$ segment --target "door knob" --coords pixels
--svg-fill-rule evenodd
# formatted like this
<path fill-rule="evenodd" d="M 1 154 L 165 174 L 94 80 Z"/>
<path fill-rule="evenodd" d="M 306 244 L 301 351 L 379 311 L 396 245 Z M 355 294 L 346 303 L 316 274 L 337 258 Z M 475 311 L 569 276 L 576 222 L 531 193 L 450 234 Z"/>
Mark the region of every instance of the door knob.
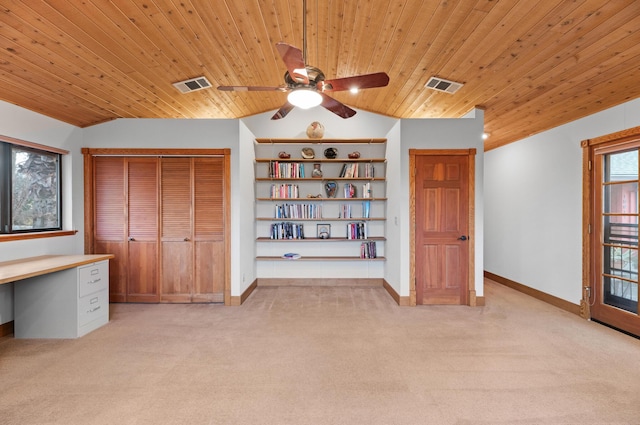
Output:
<path fill-rule="evenodd" d="M 184 240 L 185 242 L 190 240 L 190 238 L 189 237 L 185 237 Z"/>
<path fill-rule="evenodd" d="M 133 237 L 129 237 L 128 240 L 131 241 L 135 241 L 135 238 Z"/>
<path fill-rule="evenodd" d="M 458 240 L 465 241 L 469 238 L 468 237 L 464 235 L 462 237 L 461 235 L 458 239 Z"/>

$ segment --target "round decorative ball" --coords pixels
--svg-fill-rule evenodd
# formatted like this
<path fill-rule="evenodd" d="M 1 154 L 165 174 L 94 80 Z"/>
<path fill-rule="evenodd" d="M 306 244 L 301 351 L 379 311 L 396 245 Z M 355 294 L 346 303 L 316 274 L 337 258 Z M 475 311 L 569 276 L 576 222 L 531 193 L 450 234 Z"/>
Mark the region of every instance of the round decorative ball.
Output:
<path fill-rule="evenodd" d="M 314 121 L 307 128 L 306 133 L 309 138 L 315 139 L 319 139 L 323 137 L 324 135 L 324 127 L 320 122 Z"/>

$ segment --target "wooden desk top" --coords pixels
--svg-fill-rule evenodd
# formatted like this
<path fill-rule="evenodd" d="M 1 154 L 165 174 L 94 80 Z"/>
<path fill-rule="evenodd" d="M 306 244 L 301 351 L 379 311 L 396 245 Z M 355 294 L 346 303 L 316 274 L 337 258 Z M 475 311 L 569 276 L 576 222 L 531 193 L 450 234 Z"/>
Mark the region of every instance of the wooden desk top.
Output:
<path fill-rule="evenodd" d="M 109 259 L 114 258 L 114 254 L 95 254 L 93 255 L 49 255 L 25 258 L 11 261 L 0 262 L 0 284 L 12 282 L 32 277 L 76 267 L 82 265 Z"/>

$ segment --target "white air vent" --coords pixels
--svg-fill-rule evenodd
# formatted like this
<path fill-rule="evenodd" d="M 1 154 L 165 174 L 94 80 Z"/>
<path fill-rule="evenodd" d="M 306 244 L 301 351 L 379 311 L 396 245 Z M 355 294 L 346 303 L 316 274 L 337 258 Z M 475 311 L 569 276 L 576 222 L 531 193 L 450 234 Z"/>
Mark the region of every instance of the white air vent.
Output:
<path fill-rule="evenodd" d="M 172 84 L 182 93 L 186 93 L 199 90 L 204 89 L 211 87 L 211 83 L 206 79 L 207 78 L 203 76 L 187 80 L 174 83 Z"/>
<path fill-rule="evenodd" d="M 440 78 L 435 77 L 431 77 L 427 83 L 426 82 L 425 88 L 427 88 L 435 90 L 452 94 L 459 90 L 464 84 L 447 80 Z"/>

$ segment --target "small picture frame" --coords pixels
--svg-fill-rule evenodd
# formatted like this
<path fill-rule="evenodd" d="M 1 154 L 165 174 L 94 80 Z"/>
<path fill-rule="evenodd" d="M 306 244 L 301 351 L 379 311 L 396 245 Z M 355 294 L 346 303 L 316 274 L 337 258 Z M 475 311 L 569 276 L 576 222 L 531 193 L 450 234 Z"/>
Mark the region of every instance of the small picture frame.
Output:
<path fill-rule="evenodd" d="M 317 224 L 317 238 L 320 239 L 329 239 L 331 236 L 331 225 L 329 224 Z"/>

